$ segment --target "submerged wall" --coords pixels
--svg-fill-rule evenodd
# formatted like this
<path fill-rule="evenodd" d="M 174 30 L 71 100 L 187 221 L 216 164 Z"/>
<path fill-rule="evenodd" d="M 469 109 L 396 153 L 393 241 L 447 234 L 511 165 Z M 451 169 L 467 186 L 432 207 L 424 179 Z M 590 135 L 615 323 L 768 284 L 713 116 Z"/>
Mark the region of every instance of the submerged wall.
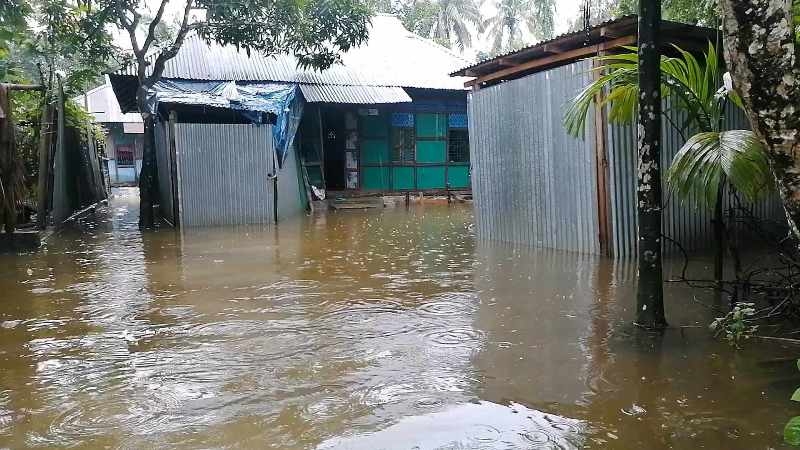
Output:
<path fill-rule="evenodd" d="M 472 162 L 472 187 L 479 238 L 525 244 L 532 246 L 595 253 L 599 253 L 595 158 L 595 138 L 593 125 L 588 127 L 585 141 L 568 136 L 561 122 L 566 102 L 591 81 L 590 61 L 583 61 L 479 90 L 472 94 L 469 105 L 470 158 Z M 586 123 L 592 124 L 594 119 L 590 116 Z"/>
<path fill-rule="evenodd" d="M 637 250 L 636 169 L 637 156 L 635 127 L 631 125 L 596 124 L 593 113 L 588 116 L 585 141 L 567 135 L 562 120 L 567 103 L 592 81 L 591 60 L 584 60 L 482 89 L 472 94 L 469 107 L 473 189 L 479 237 L 539 247 L 594 253 L 601 253 L 598 202 L 608 211 L 608 253 L 617 257 L 635 256 Z M 712 210 L 698 208 L 693 201 L 682 201 L 674 197 L 665 184 L 663 188 L 664 196 L 663 231 L 665 236 L 678 242 L 688 251 L 708 250 L 713 242 Z M 662 125 L 662 177 L 690 133 L 680 134 L 666 119 Z M 607 195 L 598 201 L 596 128 L 604 130 L 604 145 L 607 162 Z M 782 211 L 776 195 L 748 206 L 758 218 L 781 221 Z M 726 117 L 728 129 L 747 129 L 749 124 L 743 113 L 731 107 Z M 684 123 L 686 114 L 665 104 L 664 108 L 673 123 Z M 675 250 L 668 238 L 664 250 Z"/>
<path fill-rule="evenodd" d="M 632 125 L 608 124 L 609 196 L 612 235 L 610 244 L 612 253 L 619 257 L 635 256 L 637 251 L 636 177 L 637 149 L 636 128 Z M 664 182 L 662 187 L 663 197 L 662 233 L 669 238 L 664 244 L 667 252 L 676 250 L 670 239 L 678 242 L 686 251 L 698 251 L 710 248 L 713 243 L 713 209 L 698 207 L 694 199 L 685 201 L 675 197 Z M 661 157 L 662 180 L 666 180 L 666 172 L 675 156 L 692 133 L 684 133 L 685 137 L 671 126 L 669 121 L 663 121 Z M 784 219 L 780 200 L 775 195 L 747 205 L 758 218 L 780 221 Z M 729 129 L 749 129 L 749 123 L 743 111 L 729 104 L 725 127 Z M 664 110 L 672 122 L 682 124 L 686 119 L 686 113 L 669 107 L 665 101 Z M 725 199 L 725 211 L 734 200 L 726 194 Z"/>
<path fill-rule="evenodd" d="M 156 137 L 157 163 L 159 167 L 159 190 L 163 209 L 169 210 L 171 185 L 175 182 L 178 207 L 178 221 L 181 227 L 273 223 L 275 219 L 274 194 L 275 182 L 271 177 L 274 172 L 275 160 L 271 125 L 175 123 L 175 171 L 171 168 L 169 142 L 169 127 L 164 124 L 157 125 Z M 291 149 L 283 168 L 278 173 L 278 217 L 283 218 L 299 213 L 302 209 L 295 154 Z"/>

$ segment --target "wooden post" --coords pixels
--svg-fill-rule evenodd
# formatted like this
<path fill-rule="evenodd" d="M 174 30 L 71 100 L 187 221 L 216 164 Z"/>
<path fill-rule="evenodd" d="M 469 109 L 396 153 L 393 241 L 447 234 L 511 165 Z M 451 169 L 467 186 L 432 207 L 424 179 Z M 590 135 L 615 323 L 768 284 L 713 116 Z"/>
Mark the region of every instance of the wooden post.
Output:
<path fill-rule="evenodd" d="M 595 125 L 595 144 L 596 178 L 597 196 L 598 220 L 598 236 L 601 254 L 607 255 L 611 255 L 610 244 L 610 223 L 609 218 L 608 167 L 606 136 L 607 116 L 605 107 L 601 104 L 606 92 L 602 92 L 597 95 L 595 103 L 595 113 L 594 117 Z M 602 75 L 599 71 L 595 70 L 593 76 L 595 80 L 599 79 Z M 600 51 L 597 56 L 603 56 L 606 52 Z M 595 61 L 595 67 L 599 66 L 601 62 Z"/>
<path fill-rule="evenodd" d="M 316 156 L 318 156 L 319 160 L 320 174 L 323 184 L 322 189 L 326 189 L 325 176 L 325 160 L 324 162 L 325 154 L 324 143 L 325 139 L 323 127 L 323 123 L 321 111 L 321 107 L 318 103 L 317 108 L 318 121 L 319 127 L 320 149 L 320 154 Z"/>
<path fill-rule="evenodd" d="M 180 220 L 180 203 L 178 183 L 177 154 L 175 133 L 177 118 L 177 113 L 173 110 L 169 112 L 168 131 L 168 147 L 170 163 L 171 192 L 172 194 L 173 218 L 174 226 L 179 228 Z"/>
<path fill-rule="evenodd" d="M 86 130 L 88 157 L 89 169 L 91 173 L 91 179 L 92 183 L 91 190 L 93 194 L 95 203 L 96 202 L 107 198 L 106 192 L 103 185 L 100 165 L 99 163 L 98 154 L 93 135 L 93 119 L 88 119 L 86 126 Z M 89 112 L 88 94 L 84 93 L 84 109 Z"/>
<path fill-rule="evenodd" d="M 638 279 L 636 324 L 646 329 L 662 329 L 667 326 L 664 310 L 661 237 L 662 211 L 660 161 L 661 121 L 660 63 L 660 34 L 661 7 L 660 0 L 644 0 L 639 2 L 638 36 L 639 88 L 637 132 L 638 140 L 637 202 L 638 222 Z"/>
<path fill-rule="evenodd" d="M 65 117 L 64 98 L 62 81 L 61 77 L 56 75 L 57 87 L 57 114 L 56 137 L 56 144 L 52 158 L 53 170 L 52 193 L 52 212 L 57 224 L 68 217 L 71 211 L 71 200 L 69 196 L 68 187 L 67 160 L 65 142 Z"/>
<path fill-rule="evenodd" d="M 50 182 L 51 164 L 51 150 L 53 131 L 54 108 L 50 102 L 50 92 L 45 92 L 43 96 L 43 104 L 40 122 L 38 154 L 39 158 L 38 171 L 37 194 L 38 201 L 37 208 L 37 226 L 40 230 L 46 228 L 47 222 L 47 215 L 49 208 L 50 189 L 52 185 Z"/>
<path fill-rule="evenodd" d="M 7 85 L 0 85 L 0 221 L 6 233 L 13 233 L 16 226 L 16 216 L 15 179 L 14 166 L 15 160 L 13 119 Z"/>
<path fill-rule="evenodd" d="M 15 83 L 0 83 L 6 91 L 27 91 L 38 90 L 43 91 L 45 88 L 41 85 L 13 84 Z"/>
<path fill-rule="evenodd" d="M 718 183 L 713 223 L 714 245 L 714 265 L 713 269 L 714 273 L 715 289 L 721 293 L 723 283 L 724 271 L 724 255 L 725 243 L 724 204 L 723 206 L 726 181 L 726 177 L 722 175 Z"/>

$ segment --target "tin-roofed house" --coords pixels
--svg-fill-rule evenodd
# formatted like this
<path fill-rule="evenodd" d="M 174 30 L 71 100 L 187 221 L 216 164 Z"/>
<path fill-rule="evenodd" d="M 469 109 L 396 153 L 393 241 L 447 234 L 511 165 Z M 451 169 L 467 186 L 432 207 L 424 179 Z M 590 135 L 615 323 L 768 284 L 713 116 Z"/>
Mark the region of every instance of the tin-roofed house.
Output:
<path fill-rule="evenodd" d="M 157 132 L 159 180 L 162 192 L 162 208 L 177 225 L 204 225 L 269 221 L 301 211 L 310 200 L 325 197 L 417 191 L 427 193 L 470 189 L 466 78 L 452 78 L 448 74 L 467 62 L 444 47 L 407 31 L 396 17 L 388 15 L 373 16 L 368 42 L 343 54 L 341 63 L 322 71 L 300 69 L 291 55 L 266 56 L 208 42 L 190 34 L 176 57 L 167 62 L 161 81 L 155 86 L 150 107 L 162 120 Z M 124 68 L 111 75 L 111 81 L 124 111 L 134 111 L 136 82 L 132 68 Z M 267 141 L 275 154 L 252 166 L 246 163 L 261 158 Z M 214 188 L 208 186 L 211 174 L 217 176 Z M 255 194 L 250 188 L 255 185 L 264 188 Z M 236 211 L 227 209 L 239 201 Z M 243 132 L 256 134 L 243 138 Z"/>
<path fill-rule="evenodd" d="M 593 57 L 617 51 L 637 43 L 637 16 L 628 16 L 546 41 L 460 69 L 453 75 L 475 77 L 465 84 L 470 87 L 469 118 L 470 147 L 473 172 L 472 186 L 478 237 L 532 246 L 624 257 L 636 254 L 636 133 L 634 126 L 609 123 L 605 110 L 597 108 L 587 117 L 585 139 L 576 139 L 568 134 L 562 122 L 568 103 L 599 74 L 593 68 Z M 713 242 L 711 212 L 669 197 L 665 186 L 663 233 L 689 250 L 700 250 Z M 665 21 L 662 25 L 663 53 L 676 54 L 673 44 L 692 52 L 702 53 L 718 37 L 712 29 Z M 684 142 L 683 136 L 668 123 L 684 123 L 684 113 L 666 105 L 669 120 L 663 120 L 661 166 L 665 169 Z M 781 217 L 780 204 L 772 198 L 751 206 L 757 215 L 767 218 Z M 750 128 L 743 113 L 732 108 L 726 119 L 728 129 Z"/>
<path fill-rule="evenodd" d="M 105 150 L 109 180 L 112 185 L 134 185 L 138 183 L 138 177 L 142 166 L 143 136 L 144 129 L 141 115 L 135 112 L 122 113 L 121 109 L 108 78 L 105 83 L 73 99 L 78 104 L 84 106 L 93 117 L 95 122 L 101 124 L 105 130 Z"/>

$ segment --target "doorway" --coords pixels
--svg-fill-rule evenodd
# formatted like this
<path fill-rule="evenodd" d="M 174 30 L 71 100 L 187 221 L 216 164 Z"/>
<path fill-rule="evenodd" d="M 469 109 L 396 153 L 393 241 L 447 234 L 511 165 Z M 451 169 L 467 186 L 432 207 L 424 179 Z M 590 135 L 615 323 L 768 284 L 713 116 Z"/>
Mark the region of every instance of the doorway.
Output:
<path fill-rule="evenodd" d="M 324 168 L 326 185 L 326 189 L 330 191 L 337 191 L 344 190 L 346 185 L 345 180 L 345 149 L 346 135 L 344 114 L 338 110 L 326 108 L 321 110 L 323 131 L 322 136 L 324 140 Z"/>

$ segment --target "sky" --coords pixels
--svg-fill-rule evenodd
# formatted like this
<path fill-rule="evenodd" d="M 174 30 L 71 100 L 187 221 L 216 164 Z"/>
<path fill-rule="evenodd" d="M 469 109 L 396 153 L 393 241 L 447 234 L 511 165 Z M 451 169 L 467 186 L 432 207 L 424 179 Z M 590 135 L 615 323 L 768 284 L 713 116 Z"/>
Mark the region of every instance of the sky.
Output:
<path fill-rule="evenodd" d="M 558 35 L 567 31 L 570 22 L 579 15 L 583 0 L 556 0 L 555 25 L 555 34 Z M 462 56 L 468 59 L 473 59 L 479 50 L 488 51 L 490 47 L 488 40 L 480 36 L 474 41 L 475 45 L 470 49 L 466 49 Z M 164 16 L 167 20 L 171 20 L 183 13 L 184 0 L 171 0 L 166 7 Z M 130 41 L 127 34 L 118 30 L 114 30 L 113 34 L 115 43 L 122 48 L 130 48 Z M 494 0 L 485 0 L 480 10 L 484 16 L 488 16 L 494 13 Z M 145 5 L 151 9 L 153 15 L 161 0 L 145 0 Z"/>

